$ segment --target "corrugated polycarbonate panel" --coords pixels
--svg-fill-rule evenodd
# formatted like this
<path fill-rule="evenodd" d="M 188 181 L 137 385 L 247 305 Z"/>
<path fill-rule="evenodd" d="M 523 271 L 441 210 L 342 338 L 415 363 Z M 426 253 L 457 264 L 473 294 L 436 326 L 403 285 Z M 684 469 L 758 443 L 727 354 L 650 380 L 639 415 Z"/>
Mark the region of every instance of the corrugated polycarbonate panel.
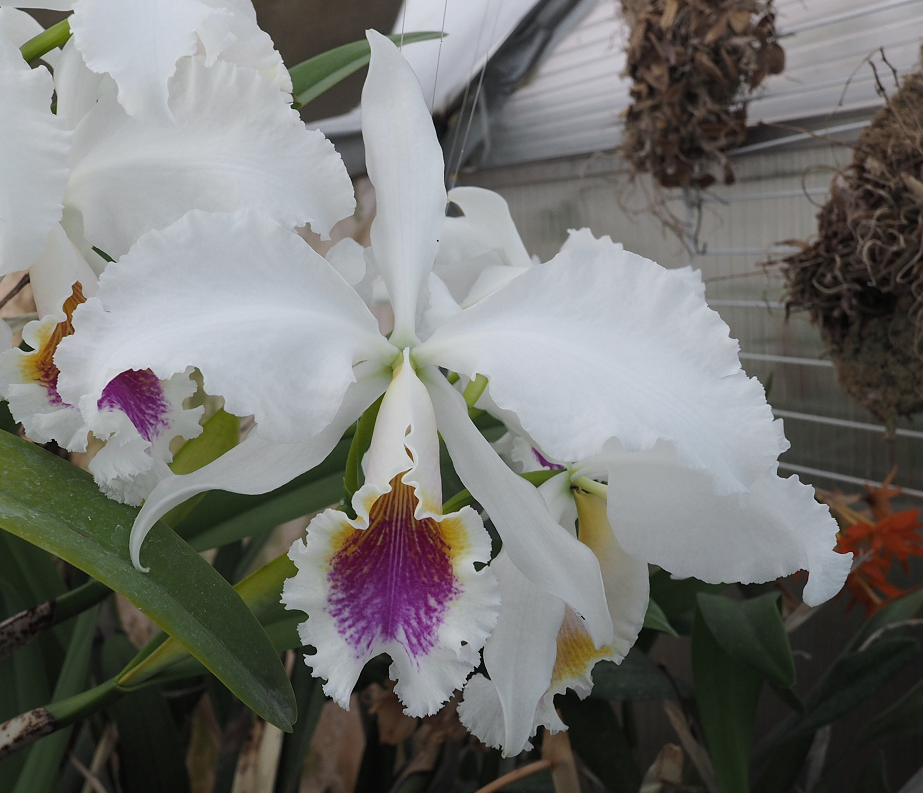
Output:
<path fill-rule="evenodd" d="M 742 366 L 769 387 L 769 401 L 783 422 L 792 448 L 782 456 L 782 473 L 797 473 L 803 480 L 826 488 L 856 491 L 862 482 L 881 482 L 895 463 L 900 467 L 896 481 L 911 498 L 923 498 L 923 417 L 899 423 L 895 438 L 886 441 L 882 425 L 842 391 L 817 331 L 801 313 L 786 319 L 779 271 L 761 266 L 769 254 L 789 250 L 782 240 L 810 238 L 816 231 L 816 212 L 826 196 L 832 170 L 851 160 L 851 148 L 834 148 L 816 140 L 809 146 L 794 150 L 789 146 L 775 146 L 735 158 L 738 183 L 711 191 L 703 206 L 699 254 L 691 258 L 705 278 L 709 303 L 729 325 L 731 335 L 740 341 Z M 589 227 L 597 236 L 608 234 L 631 250 L 671 267 L 684 265 L 691 260 L 679 237 L 668 231 L 649 209 L 650 182 L 640 178 L 632 188 L 617 158 L 585 157 L 513 166 L 471 173 L 467 181 L 499 191 L 507 200 L 528 249 L 546 261 L 556 253 L 570 228 Z M 668 192 L 666 208 L 682 220 L 686 208 L 679 191 Z"/>
<path fill-rule="evenodd" d="M 767 79 L 749 105 L 749 119 L 752 124 L 790 122 L 841 112 L 875 108 L 880 105 L 873 73 L 865 59 L 878 55 L 879 73 L 887 90 L 895 86 L 889 70 L 881 67 L 878 50 L 883 47 L 887 59 L 899 74 L 906 74 L 917 64 L 923 31 L 923 0 L 779 0 L 775 5 L 786 58 L 785 72 Z M 624 45 L 627 31 L 616 0 L 599 0 L 595 8 L 550 54 L 530 81 L 511 96 L 491 128 L 490 150 L 485 163 L 490 166 L 547 159 L 588 152 L 613 150 L 620 138 L 622 113 L 629 103 L 629 82 L 621 76 L 625 64 Z"/>

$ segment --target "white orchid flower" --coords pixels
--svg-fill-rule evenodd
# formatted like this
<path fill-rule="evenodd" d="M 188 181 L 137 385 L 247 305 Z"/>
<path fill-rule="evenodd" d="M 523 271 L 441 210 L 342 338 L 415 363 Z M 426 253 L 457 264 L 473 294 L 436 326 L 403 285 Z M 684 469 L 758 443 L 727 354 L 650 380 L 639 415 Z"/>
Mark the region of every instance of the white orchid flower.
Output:
<path fill-rule="evenodd" d="M 599 561 L 611 544 L 592 548 L 558 523 L 540 492 L 506 466 L 469 419 L 466 403 L 440 370 L 450 370 L 486 386 L 485 395 L 510 424 L 551 460 L 594 460 L 622 449 L 653 482 L 661 472 L 650 463 L 667 447 L 675 464 L 666 481 L 687 484 L 681 492 L 704 502 L 683 504 L 706 522 L 709 503 L 727 506 L 704 550 L 696 548 L 697 569 L 706 581 L 764 580 L 807 567 L 817 596 L 833 594 L 834 523 L 812 519 L 797 532 L 768 529 L 770 540 L 739 519 L 762 481 L 772 476 L 786 443 L 758 382 L 744 375 L 726 326 L 687 279 L 611 244 L 574 245 L 547 263 L 530 267 L 470 307 L 442 317 L 430 310 L 442 294 L 432 271 L 446 211 L 442 156 L 417 80 L 393 44 L 371 31 L 372 61 L 362 100 L 366 158 L 380 207 L 371 229 L 372 253 L 394 311 L 394 332 L 386 340 L 360 294 L 326 261 L 285 228 L 249 210 L 226 216 L 193 212 L 167 229 L 148 233 L 101 278 L 99 292 L 74 313 L 75 334 L 62 342 L 55 358 L 61 396 L 92 416 L 109 381 L 126 370 L 148 367 L 162 379 L 198 364 L 208 392 L 224 395 L 230 412 L 256 416 L 257 427 L 241 445 L 193 474 L 166 477 L 152 492 L 133 527 L 130 553 L 138 566 L 144 536 L 159 516 L 196 493 L 217 488 L 254 495 L 277 487 L 324 460 L 347 427 L 385 392 L 367 461 L 369 478 L 354 499 L 355 521 L 328 511 L 311 522 L 307 542 L 291 549 L 300 571 L 286 589 L 286 603 L 310 614 L 302 633 L 319 651 L 307 660 L 343 705 L 365 658 L 387 650 L 409 713 L 433 712 L 463 677 L 493 618 L 496 598 L 489 577 L 474 577 L 473 562 L 485 559 L 484 535 L 468 512 L 441 516 L 435 448 L 438 427 L 461 480 L 489 515 L 503 542 L 504 558 L 524 579 L 577 616 L 595 651 L 621 654 L 633 637 L 623 623 L 614 631 Z M 673 551 L 637 552 L 637 531 L 648 522 L 619 512 L 627 540 L 617 542 L 633 560 L 660 559 Z M 695 546 L 696 535 L 657 517 L 664 533 L 640 542 Z M 397 586 L 411 568 L 424 577 L 416 587 Z M 547 692 L 551 681 L 535 676 L 530 691 Z M 537 700 L 524 724 L 527 740 Z M 528 699 L 513 695 L 517 714 Z M 561 623 L 541 636 L 557 636 Z"/>
<path fill-rule="evenodd" d="M 502 607 L 498 622 L 483 651 L 488 678 L 477 674 L 468 681 L 458 715 L 467 728 L 485 743 L 513 756 L 524 750 L 540 725 L 554 732 L 566 729 L 554 709 L 553 697 L 571 687 L 582 699 L 591 693 L 593 668 L 601 659 L 621 663 L 642 628 L 649 600 L 648 562 L 656 564 L 679 577 L 694 576 L 707 582 L 761 582 L 801 568 L 813 571 L 803 595 L 806 604 L 815 606 L 838 592 L 851 567 L 851 555 L 832 552 L 838 529 L 827 508 L 817 502 L 811 487 L 768 470 L 745 494 L 716 495 L 707 475 L 685 469 L 659 440 L 649 452 L 627 452 L 611 439 L 597 458 L 570 465 L 550 461 L 524 437 L 509 433 L 497 445 L 514 468 L 523 471 L 559 471 L 539 487 L 551 511 L 570 532 L 579 519 L 579 538 L 597 554 L 616 637 L 610 646 L 598 650 L 569 606 L 528 582 L 501 554 L 491 565 L 501 586 Z"/>
<path fill-rule="evenodd" d="M 131 117 L 171 119 L 176 110 L 170 105 L 168 83 L 177 70 L 177 62 L 185 56 L 202 55 L 210 66 L 218 59 L 256 70 L 272 81 L 287 95 L 292 91 L 291 79 L 269 36 L 259 28 L 251 0 L 5 0 L 1 5 L 12 8 L 35 8 L 74 12 L 69 21 L 75 44 L 90 70 L 96 74 L 111 76 L 118 88 L 118 100 Z"/>
<path fill-rule="evenodd" d="M 357 520 L 326 512 L 310 526 L 307 546 L 292 551 L 302 570 L 287 591 L 288 604 L 309 612 L 308 632 L 319 651 L 310 661 L 316 674 L 328 677 L 327 690 L 344 705 L 365 658 L 387 649 L 395 660 L 400 694 L 412 713 L 433 713 L 464 681 L 496 616 L 497 600 L 491 572 L 476 574 L 473 563 L 490 561 L 487 535 L 471 510 L 442 517 L 437 462 L 437 424 L 463 482 L 489 511 L 509 557 L 530 580 L 570 605 L 585 621 L 593 641 L 605 646 L 612 634 L 599 567 L 591 551 L 558 525 L 533 486 L 509 470 L 470 420 L 466 403 L 439 370 L 440 354 L 419 341 L 417 318 L 423 311 L 446 204 L 442 154 L 417 80 L 393 43 L 371 31 L 372 62 L 362 98 L 367 161 L 380 207 L 371 230 L 373 252 L 386 284 L 396 324 L 389 340 L 380 334 L 377 321 L 356 291 L 303 240 L 269 218 L 245 209 L 232 215 L 192 212 L 165 230 L 149 232 L 101 276 L 98 294 L 74 312 L 75 334 L 61 342 L 54 362 L 60 367 L 59 393 L 92 423 L 107 383 L 126 370 L 149 368 L 163 380 L 193 364 L 200 367 L 207 392 L 224 395 L 229 412 L 255 416 L 257 427 L 240 446 L 192 474 L 165 478 L 150 494 L 133 528 L 130 553 L 139 567 L 142 540 L 158 517 L 193 494 L 215 488 L 253 494 L 274 489 L 324 460 L 345 430 L 386 390 L 372 441 L 366 483 L 354 498 Z M 517 403 L 530 403 L 543 386 L 544 374 L 509 386 Z M 415 565 L 427 578 L 409 593 L 393 586 Z M 381 573 L 358 575 L 352 556 L 365 553 Z M 440 342 L 443 350 L 453 350 L 451 332 Z"/>
<path fill-rule="evenodd" d="M 91 463 L 91 471 L 108 495 L 138 505 L 166 472 L 171 437 L 198 435 L 197 415 L 181 409 L 193 386 L 182 373 L 160 383 L 146 375 L 122 376 L 118 388 L 156 402 L 159 419 L 150 424 L 144 412 L 125 410 L 126 398 L 112 399 L 115 384 L 89 422 L 57 392 L 53 357 L 58 343 L 70 330 L 71 303 L 95 293 L 97 277 L 108 263 L 96 250 L 121 257 L 144 232 L 169 225 L 193 208 L 221 212 L 255 205 L 291 229 L 309 222 L 322 235 L 355 207 L 351 183 L 339 156 L 320 132 L 307 130 L 277 85 L 250 68 L 198 55 L 181 59 L 170 82 L 169 106 L 173 117 L 132 118 L 117 101 L 114 81 L 89 71 L 73 39 L 66 44 L 56 64 L 54 81 L 44 67 L 30 69 L 16 49 L 23 33 L 13 40 L 0 35 L 0 98 L 5 110 L 0 122 L 0 275 L 28 268 L 40 320 L 23 330 L 33 353 L 10 350 L 0 355 L 0 391 L 30 438 L 39 442 L 55 441 L 71 451 L 86 451 L 88 432 L 109 442 Z M 1 30 L 29 31 L 22 12 L 0 8 Z M 50 108 L 53 91 L 57 100 L 56 114 Z"/>

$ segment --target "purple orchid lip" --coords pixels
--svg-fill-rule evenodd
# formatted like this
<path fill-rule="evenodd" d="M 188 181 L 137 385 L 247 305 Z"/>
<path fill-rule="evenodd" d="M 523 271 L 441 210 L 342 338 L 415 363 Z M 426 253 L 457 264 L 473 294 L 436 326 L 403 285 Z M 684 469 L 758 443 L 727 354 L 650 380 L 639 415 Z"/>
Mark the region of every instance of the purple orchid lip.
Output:
<path fill-rule="evenodd" d="M 551 470 L 564 470 L 564 466 L 551 462 L 544 457 L 537 449 L 533 447 L 532 452 L 538 463 L 544 468 Z"/>
<path fill-rule="evenodd" d="M 363 657 L 378 643 L 396 642 L 403 646 L 411 658 L 421 658 L 438 644 L 439 630 L 449 606 L 461 593 L 453 562 L 453 552 L 446 530 L 450 528 L 431 518 L 417 519 L 414 514 L 418 499 L 412 487 L 401 482 L 399 475 L 391 481 L 391 491 L 379 497 L 371 507 L 368 528 L 360 531 L 348 526 L 332 543 L 337 549 L 330 558 L 327 575 L 330 589 L 326 611 L 334 620 L 340 634 L 358 657 Z"/>
<path fill-rule="evenodd" d="M 127 416 L 142 437 L 149 442 L 169 427 L 170 406 L 159 380 L 150 370 L 128 370 L 121 373 L 107 384 L 98 403 L 99 410 L 120 410 Z"/>

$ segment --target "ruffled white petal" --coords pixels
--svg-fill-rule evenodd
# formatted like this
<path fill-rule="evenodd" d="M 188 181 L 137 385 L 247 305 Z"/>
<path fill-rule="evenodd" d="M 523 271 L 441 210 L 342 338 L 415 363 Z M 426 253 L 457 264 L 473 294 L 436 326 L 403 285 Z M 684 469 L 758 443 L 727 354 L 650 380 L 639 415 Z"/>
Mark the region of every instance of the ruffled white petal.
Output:
<path fill-rule="evenodd" d="M 199 36 L 204 44 L 202 48 L 211 64 L 219 55 L 222 60 L 255 70 L 275 84 L 284 95 L 292 94 L 291 77 L 269 35 L 259 28 L 252 4 L 248 2 L 228 2 L 224 0 L 204 0 L 207 4 L 216 8 L 226 7 L 234 13 L 217 13 L 207 17 L 199 31 Z"/>
<path fill-rule="evenodd" d="M 394 342 L 401 347 L 415 340 L 415 322 L 420 296 L 432 268 L 445 215 L 446 195 L 443 179 L 443 156 L 418 80 L 394 44 L 373 29 L 366 33 L 371 47 L 370 69 L 362 94 L 362 118 L 368 175 L 376 190 L 377 213 L 371 227 L 371 239 L 376 261 L 387 286 L 395 316 Z"/>
<path fill-rule="evenodd" d="M 391 369 L 369 363 L 356 366 L 356 382 L 349 387 L 336 415 L 323 431 L 307 441 L 299 443 L 279 443 L 262 438 L 259 425 L 238 445 L 211 463 L 189 474 L 168 476 L 161 480 L 145 502 L 132 528 L 130 543 L 130 551 L 134 565 L 141 571 L 140 554 L 143 541 L 153 525 L 171 509 L 197 494 L 216 489 L 245 494 L 254 495 L 271 491 L 320 464 L 330 453 L 345 431 L 384 391 L 390 381 Z"/>
<path fill-rule="evenodd" d="M 104 93 L 117 91 L 116 87 L 110 75 L 93 73 L 86 65 L 75 41 L 72 37 L 65 45 L 55 67 L 54 77 L 57 103 L 56 114 L 65 129 L 73 130 L 88 112 L 93 108 Z"/>
<path fill-rule="evenodd" d="M 0 275 L 28 268 L 43 252 L 49 232 L 62 217 L 62 201 L 68 178 L 67 159 L 71 137 L 52 113 L 50 107 L 54 87 L 51 76 L 44 65 L 31 70 L 23 60 L 17 46 L 0 35 L 0 178 Z"/>
<path fill-rule="evenodd" d="M 798 477 L 780 478 L 774 469 L 765 472 L 742 494 L 716 495 L 711 477 L 679 464 L 676 450 L 663 441 L 645 453 L 627 453 L 611 441 L 606 450 L 609 483 L 608 498 L 609 518 L 621 546 L 633 556 L 661 566 L 678 577 L 694 576 L 710 583 L 735 582 L 751 583 L 768 581 L 803 568 L 810 573 L 803 600 L 813 606 L 831 597 L 840 589 L 850 568 L 851 555 L 835 553 L 837 526 L 826 507 L 815 501 L 813 488 L 799 482 Z"/>
<path fill-rule="evenodd" d="M 81 282 L 83 296 L 89 297 L 96 293 L 97 277 L 84 258 L 70 240 L 60 225 L 56 224 L 49 233 L 46 246 L 42 254 L 30 269 L 30 282 L 37 310 L 40 316 L 46 316 L 59 311 L 67 298 L 71 295 L 73 284 L 77 281 Z"/>
<path fill-rule="evenodd" d="M 264 216 L 245 210 L 229 216 L 192 212 L 165 231 L 146 234 L 120 262 L 110 265 L 100 280 L 98 295 L 75 312 L 75 335 L 62 342 L 55 359 L 61 371 L 59 390 L 65 400 L 92 415 L 106 385 L 122 371 L 149 367 L 163 380 L 194 365 L 202 370 L 206 392 L 225 396 L 227 410 L 237 415 L 255 415 L 262 437 L 282 443 L 306 441 L 319 434 L 335 416 L 348 387 L 355 379 L 353 366 L 366 359 L 389 364 L 397 352 L 378 332 L 377 323 L 360 298 L 325 261 L 300 238 Z"/>
<path fill-rule="evenodd" d="M 592 552 L 553 520 L 541 496 L 533 486 L 510 470 L 468 418 L 466 406 L 460 394 L 452 388 L 441 374 L 429 369 L 422 378 L 432 398 L 439 428 L 459 477 L 490 516 L 513 563 L 533 584 L 565 601 L 586 619 L 594 640 L 600 647 L 612 641 L 612 623 L 608 613 L 599 565 Z"/>
<path fill-rule="evenodd" d="M 327 679 L 324 691 L 345 708 L 364 663 L 384 651 L 392 657 L 391 677 L 397 681 L 395 691 L 412 717 L 434 714 L 463 682 L 478 661 L 479 651 L 495 623 L 500 602 L 492 570 L 474 568 L 490 560 L 490 539 L 477 513 L 469 507 L 449 515 L 441 515 L 438 438 L 432 405 L 406 354 L 381 404 L 367 460 L 366 483 L 352 500 L 358 517 L 352 520 L 338 510 L 328 510 L 310 523 L 306 542 L 296 541 L 289 554 L 300 572 L 284 586 L 283 603 L 307 613 L 310 619 L 299 627 L 302 643 L 316 647 L 316 655 L 305 657 L 315 676 Z"/>
<path fill-rule="evenodd" d="M 86 239 L 117 260 L 145 231 L 164 228 L 193 208 L 213 212 L 230 212 L 255 206 L 289 229 L 310 223 L 316 232 L 326 234 L 337 220 L 350 214 L 355 206 L 351 183 L 339 156 L 320 132 L 306 129 L 295 111 L 281 101 L 277 88 L 255 72 L 221 61 L 208 68 L 202 56 L 182 60 L 171 83 L 171 106 L 176 121 L 140 121 L 127 115 L 111 93 L 105 93 L 76 129 L 71 163 L 72 172 L 65 203 L 82 214 Z"/>
<path fill-rule="evenodd" d="M 578 230 L 569 230 L 567 239 L 561 247 L 561 251 L 577 252 L 582 249 L 597 253 L 622 256 L 630 263 L 634 262 L 637 266 L 644 266 L 645 259 L 633 253 L 625 252 L 622 244 L 613 242 L 610 236 L 605 235 L 597 239 L 588 228 L 582 228 Z M 688 266 L 676 268 L 669 268 L 668 272 L 686 285 L 689 290 L 704 298 L 705 286 L 701 271 Z"/>
<path fill-rule="evenodd" d="M 118 100 L 129 114 L 136 117 L 170 119 L 171 110 L 168 106 L 168 81 L 175 71 L 178 58 L 196 53 L 199 41 L 197 33 L 211 15 L 230 12 L 215 8 L 200 0 L 76 0 L 71 25 L 74 38 L 89 68 L 94 72 L 110 74 L 118 85 Z"/>
<path fill-rule="evenodd" d="M 787 446 L 779 424 L 775 424 L 762 387 L 740 369 L 737 343 L 729 338 L 727 325 L 683 281 L 653 262 L 616 252 L 585 250 L 561 253 L 547 264 L 535 266 L 492 295 L 447 321 L 414 352 L 415 361 L 440 365 L 471 377 L 479 373 L 489 377 L 491 398 L 500 408 L 516 413 L 526 434 L 556 459 L 580 460 L 599 452 L 605 439 L 617 436 L 628 450 L 649 450 L 660 437 L 674 442 L 683 465 L 712 473 L 721 493 L 740 491 L 769 468 Z"/>

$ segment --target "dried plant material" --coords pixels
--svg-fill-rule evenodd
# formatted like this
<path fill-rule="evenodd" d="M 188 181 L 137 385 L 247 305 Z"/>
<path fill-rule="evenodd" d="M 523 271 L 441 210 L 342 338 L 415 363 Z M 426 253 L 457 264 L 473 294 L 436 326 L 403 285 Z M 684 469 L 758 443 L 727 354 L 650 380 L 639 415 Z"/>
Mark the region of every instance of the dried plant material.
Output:
<path fill-rule="evenodd" d="M 139 649 L 145 646 L 154 636 L 160 632 L 160 628 L 143 612 L 131 603 L 120 594 L 116 593 L 116 604 L 120 622 L 132 644 Z"/>
<path fill-rule="evenodd" d="M 246 742 L 238 758 L 233 787 L 231 793 L 257 793 L 273 790 L 282 746 L 283 733 L 280 729 L 260 719 L 254 719 Z"/>
<path fill-rule="evenodd" d="M 213 790 L 216 776 L 216 768 L 219 756 L 222 732 L 209 697 L 203 695 L 193 712 L 190 740 L 186 760 L 186 765 L 190 780 L 191 793 L 209 793 Z"/>
<path fill-rule="evenodd" d="M 645 774 L 639 793 L 667 793 L 682 783 L 682 775 L 684 760 L 684 752 L 680 746 L 673 744 L 666 744 L 661 749 L 654 761 Z"/>
<path fill-rule="evenodd" d="M 784 70 L 784 52 L 778 43 L 770 0 L 622 0 L 622 9 L 631 28 L 625 73 L 634 80 L 631 90 L 632 104 L 627 112 L 621 152 L 636 173 L 651 173 L 663 187 L 709 186 L 717 180 L 716 170 L 728 185 L 735 179 L 725 152 L 740 145 L 746 137 L 746 98 L 769 75 Z"/>
<path fill-rule="evenodd" d="M 580 793 L 580 784 L 575 759 L 568 736 L 566 731 L 552 733 L 546 730 L 542 742 L 542 758 L 551 762 L 551 774 L 556 793 Z"/>
<path fill-rule="evenodd" d="M 331 700 L 325 703 L 304 762 L 304 770 L 300 782 L 299 793 L 350 793 L 354 790 L 365 749 L 365 738 L 358 698 L 355 694 L 351 697 L 349 711 L 344 710 Z"/>
<path fill-rule="evenodd" d="M 901 86 L 860 135 L 851 164 L 836 175 L 831 186 L 830 198 L 818 215 L 818 238 L 811 244 L 803 244 L 800 251 L 784 260 L 784 271 L 787 281 L 787 310 L 806 310 L 819 329 L 845 391 L 890 427 L 898 416 L 923 411 L 923 192 L 923 73 L 907 75 Z"/>
<path fill-rule="evenodd" d="M 467 735 L 467 731 L 458 718 L 457 713 L 458 701 L 454 696 L 439 712 L 432 716 L 424 718 L 419 728 L 414 734 L 410 758 L 393 787 L 394 791 L 400 789 L 403 782 L 413 775 L 429 775 L 435 770 L 441 754 L 443 745 L 452 741 L 462 741 Z"/>
<path fill-rule="evenodd" d="M 711 760 L 706 749 L 696 738 L 693 734 L 690 721 L 680 705 L 671 701 L 664 701 L 663 706 L 664 710 L 686 753 L 694 765 L 709 793 L 719 793 Z"/>
<path fill-rule="evenodd" d="M 362 692 L 361 698 L 369 713 L 376 718 L 379 738 L 381 744 L 398 745 L 402 743 L 413 735 L 417 727 L 418 719 L 407 716 L 404 712 L 404 706 L 394 692 L 395 681 L 388 681 L 386 688 L 374 682 Z"/>

